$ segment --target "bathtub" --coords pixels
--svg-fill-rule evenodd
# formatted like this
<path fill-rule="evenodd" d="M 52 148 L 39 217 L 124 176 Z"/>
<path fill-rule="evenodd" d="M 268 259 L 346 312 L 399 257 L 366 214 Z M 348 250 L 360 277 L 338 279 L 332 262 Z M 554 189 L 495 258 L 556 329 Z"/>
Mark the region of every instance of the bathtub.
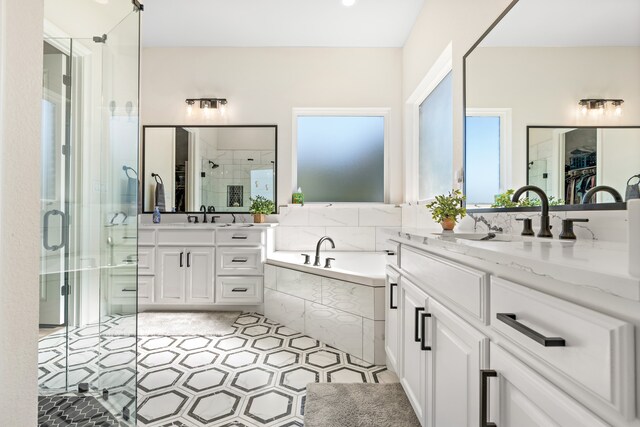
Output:
<path fill-rule="evenodd" d="M 385 269 L 389 255 L 384 252 L 355 252 L 321 251 L 321 267 L 313 267 L 315 256 L 314 251 L 275 251 L 267 257 L 267 264 L 278 266 L 325 277 L 376 287 L 385 285 Z M 324 268 L 326 257 L 335 258 L 330 269 Z M 310 265 L 304 265 L 304 258 L 301 254 L 310 254 Z"/>
<path fill-rule="evenodd" d="M 267 317 L 295 331 L 303 333 L 371 364 L 384 365 L 386 361 L 384 347 L 385 285 L 385 268 L 389 255 L 381 252 L 321 252 L 321 267 L 303 264 L 304 257 L 300 253 L 309 253 L 313 264 L 315 254 L 311 252 L 275 251 L 267 257 L 264 273 L 264 312 Z M 328 257 L 335 258 L 330 269 L 324 269 L 324 260 Z"/>

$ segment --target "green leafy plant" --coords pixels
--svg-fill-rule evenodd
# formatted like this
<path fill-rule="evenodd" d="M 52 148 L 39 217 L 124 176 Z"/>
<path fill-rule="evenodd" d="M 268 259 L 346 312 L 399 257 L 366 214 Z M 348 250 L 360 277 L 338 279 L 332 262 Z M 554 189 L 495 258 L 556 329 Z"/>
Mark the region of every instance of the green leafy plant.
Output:
<path fill-rule="evenodd" d="M 494 204 L 491 205 L 491 208 L 504 208 L 527 207 L 533 207 L 542 205 L 540 199 L 531 199 L 527 197 L 521 199 L 517 202 L 513 202 L 512 198 L 515 191 L 514 189 L 508 189 L 506 192 L 496 195 Z M 549 205 L 552 206 L 565 205 L 564 200 L 560 199 L 557 199 L 553 196 L 549 196 Z"/>
<path fill-rule="evenodd" d="M 453 190 L 447 195 L 440 195 L 436 196 L 434 201 L 425 206 L 432 211 L 432 217 L 436 222 L 440 223 L 447 219 L 453 219 L 457 224 L 458 218 L 466 217 L 466 209 L 464 206 L 465 197 L 460 190 Z"/>
<path fill-rule="evenodd" d="M 250 198 L 251 204 L 249 211 L 253 214 L 263 214 L 267 215 L 273 213 L 275 207 L 274 202 L 262 196 L 257 196 L 254 198 Z"/>

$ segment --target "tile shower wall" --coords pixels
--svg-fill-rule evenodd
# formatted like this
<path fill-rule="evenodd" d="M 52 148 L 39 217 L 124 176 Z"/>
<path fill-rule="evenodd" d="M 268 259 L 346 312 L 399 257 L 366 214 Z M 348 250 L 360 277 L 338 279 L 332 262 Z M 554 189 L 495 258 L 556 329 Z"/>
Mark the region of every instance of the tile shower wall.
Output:
<path fill-rule="evenodd" d="M 392 248 L 385 242 L 389 235 L 384 232 L 385 229 L 402 227 L 402 210 L 399 206 L 391 205 L 385 205 L 364 207 L 350 206 L 339 206 L 290 205 L 281 207 L 279 215 L 274 215 L 272 220 L 280 224 L 276 229 L 276 250 L 306 250 L 315 249 L 316 242 L 323 236 L 329 236 L 334 240 L 337 251 L 381 251 Z"/>
<path fill-rule="evenodd" d="M 212 205 L 217 208 L 228 207 L 228 186 L 242 186 L 242 206 L 237 207 L 239 211 L 247 211 L 250 204 L 249 197 L 260 195 L 273 199 L 273 172 L 273 163 L 275 159 L 275 151 L 252 150 L 227 150 L 207 149 L 211 147 L 203 146 L 201 170 L 205 172 L 202 182 L 201 190 L 202 196 L 202 204 L 208 206 Z M 213 169 L 210 161 L 220 166 Z M 259 173 L 255 171 L 265 171 L 265 173 Z M 252 180 L 252 170 L 254 175 Z"/>

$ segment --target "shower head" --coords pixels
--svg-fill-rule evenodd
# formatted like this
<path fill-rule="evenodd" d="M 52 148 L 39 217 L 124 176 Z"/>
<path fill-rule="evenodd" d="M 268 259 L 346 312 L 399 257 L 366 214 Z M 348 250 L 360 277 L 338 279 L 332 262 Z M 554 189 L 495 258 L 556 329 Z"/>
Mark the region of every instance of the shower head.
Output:
<path fill-rule="evenodd" d="M 212 161 L 209 161 L 209 165 L 210 164 L 212 169 L 215 169 L 219 167 L 220 166 Z"/>

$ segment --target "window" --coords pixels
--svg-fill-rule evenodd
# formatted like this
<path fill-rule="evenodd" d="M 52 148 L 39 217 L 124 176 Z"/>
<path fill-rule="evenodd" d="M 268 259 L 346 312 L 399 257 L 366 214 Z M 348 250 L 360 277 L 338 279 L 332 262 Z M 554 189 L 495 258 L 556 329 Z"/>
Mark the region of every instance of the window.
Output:
<path fill-rule="evenodd" d="M 376 115 L 297 115 L 296 120 L 297 134 L 297 186 L 301 188 L 305 196 L 305 202 L 374 202 L 383 203 L 385 199 L 385 131 L 386 113 Z"/>
<path fill-rule="evenodd" d="M 495 196 L 506 189 L 508 178 L 508 152 L 506 142 L 510 119 L 510 111 L 506 109 L 468 109 L 465 124 L 465 192 L 467 205 L 489 205 L 494 203 Z"/>
<path fill-rule="evenodd" d="M 452 79 L 450 71 L 429 94 L 419 107 L 418 156 L 418 196 L 420 200 L 430 199 L 440 194 L 448 193 L 452 189 L 453 167 L 453 117 L 452 94 Z"/>

